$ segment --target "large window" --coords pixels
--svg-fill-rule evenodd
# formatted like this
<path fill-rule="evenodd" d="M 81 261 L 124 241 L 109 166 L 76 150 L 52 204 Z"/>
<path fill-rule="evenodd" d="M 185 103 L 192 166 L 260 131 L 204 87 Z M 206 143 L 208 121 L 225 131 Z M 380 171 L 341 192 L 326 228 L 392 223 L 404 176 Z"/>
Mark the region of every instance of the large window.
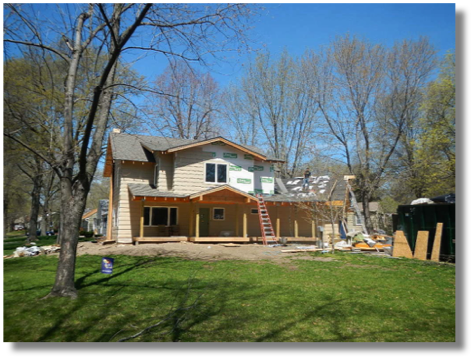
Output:
<path fill-rule="evenodd" d="M 205 180 L 206 182 L 217 183 L 226 183 L 227 181 L 227 165 L 225 164 L 206 163 L 205 170 Z"/>
<path fill-rule="evenodd" d="M 172 226 L 178 224 L 178 209 L 175 207 L 144 207 L 144 226 L 160 226 L 158 225 L 167 226 Z"/>

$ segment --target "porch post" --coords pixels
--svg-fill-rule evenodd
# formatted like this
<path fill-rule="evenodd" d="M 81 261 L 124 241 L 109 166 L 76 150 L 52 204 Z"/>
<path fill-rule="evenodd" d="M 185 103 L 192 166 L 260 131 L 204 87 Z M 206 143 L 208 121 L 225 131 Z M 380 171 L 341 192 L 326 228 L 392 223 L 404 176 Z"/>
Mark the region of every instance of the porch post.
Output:
<path fill-rule="evenodd" d="M 200 237 L 199 236 L 199 225 L 200 219 L 199 208 L 196 208 L 195 213 L 195 221 L 196 219 L 195 234 L 196 238 Z"/>
<path fill-rule="evenodd" d="M 141 201 L 140 220 L 140 238 L 143 238 L 144 224 L 144 200 Z"/>
<path fill-rule="evenodd" d="M 108 210 L 107 230 L 107 240 L 112 240 L 112 218 L 113 212 L 112 214 L 113 208 L 113 183 L 114 171 L 111 175 L 110 180 L 109 203 Z"/>
<path fill-rule="evenodd" d="M 294 221 L 294 231 L 295 235 L 293 235 L 297 238 L 299 233 L 298 232 L 298 222 L 296 218 Z"/>
<path fill-rule="evenodd" d="M 239 211 L 239 206 L 237 203 L 235 206 L 235 236 L 238 237 L 239 235 L 239 221 L 238 217 Z"/>
<path fill-rule="evenodd" d="M 247 208 L 243 207 L 243 237 L 247 237 L 247 218 L 246 209 Z"/>
<path fill-rule="evenodd" d="M 315 239 L 316 237 L 316 233 L 315 230 L 316 232 L 315 228 L 316 229 L 315 225 L 315 221 L 313 218 L 311 222 L 312 226 L 312 238 Z"/>
<path fill-rule="evenodd" d="M 280 220 L 279 211 L 280 207 L 278 205 L 276 208 L 277 215 L 276 224 L 276 237 L 280 238 Z"/>
<path fill-rule="evenodd" d="M 193 236 L 193 232 L 194 216 L 194 203 L 191 202 L 190 204 L 189 219 L 189 227 L 188 236 L 191 237 Z"/>

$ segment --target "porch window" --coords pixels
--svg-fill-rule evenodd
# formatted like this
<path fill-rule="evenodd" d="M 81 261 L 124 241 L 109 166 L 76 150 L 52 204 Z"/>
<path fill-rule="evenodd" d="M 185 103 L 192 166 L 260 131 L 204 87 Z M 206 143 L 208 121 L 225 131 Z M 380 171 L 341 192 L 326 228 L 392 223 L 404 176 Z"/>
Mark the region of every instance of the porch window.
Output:
<path fill-rule="evenodd" d="M 178 225 L 178 208 L 174 207 L 144 207 L 144 226 L 169 226 Z"/>
<path fill-rule="evenodd" d="M 258 214 L 258 209 L 256 208 L 252 208 L 251 210 L 251 214 Z"/>
<path fill-rule="evenodd" d="M 213 208 L 213 220 L 225 220 L 225 209 L 223 208 Z"/>
<path fill-rule="evenodd" d="M 225 164 L 206 163 L 205 170 L 205 182 L 220 183 L 226 183 L 227 181 L 227 165 Z"/>

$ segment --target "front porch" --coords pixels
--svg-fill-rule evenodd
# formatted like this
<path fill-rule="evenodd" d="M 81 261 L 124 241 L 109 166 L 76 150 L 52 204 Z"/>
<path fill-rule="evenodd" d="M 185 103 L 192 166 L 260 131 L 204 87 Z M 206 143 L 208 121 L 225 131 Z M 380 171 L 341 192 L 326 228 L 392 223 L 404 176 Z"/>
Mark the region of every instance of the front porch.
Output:
<path fill-rule="evenodd" d="M 153 236 L 155 237 L 133 237 L 132 240 L 134 245 L 138 245 L 141 243 L 162 243 L 179 242 L 183 242 L 188 241 L 188 238 L 183 236 L 182 237 L 178 236 L 164 237 L 157 237 Z"/>
<path fill-rule="evenodd" d="M 249 237 L 192 237 L 182 236 L 158 237 L 151 236 L 153 237 L 132 237 L 133 244 L 136 245 L 147 243 L 175 243 L 180 242 L 203 243 L 243 243 L 241 244 L 255 243 L 262 244 L 262 237 L 253 236 Z M 293 243 L 297 242 L 307 244 L 315 244 L 318 239 L 314 237 L 285 237 L 287 243 Z"/>
<path fill-rule="evenodd" d="M 147 243 L 175 243 L 180 242 L 203 243 L 238 243 L 242 244 L 253 243 L 261 244 L 262 240 L 259 220 L 257 199 L 252 195 L 239 191 L 227 185 L 188 195 L 160 194 L 156 192 L 153 196 L 140 193 L 130 186 L 131 193 L 129 203 L 130 217 L 129 236 L 124 232 L 122 237 L 117 240 L 119 244 L 124 243 L 132 243 L 137 245 Z M 320 233 L 316 233 L 316 223 L 307 218 L 304 211 L 299 209 L 293 202 L 266 202 L 276 238 L 286 238 L 287 243 L 297 242 L 315 244 Z"/>
<path fill-rule="evenodd" d="M 257 205 L 255 197 L 227 185 L 222 186 L 189 195 L 157 195 L 151 196 L 143 195 L 132 192 L 130 203 L 131 236 L 134 244 L 149 243 L 181 242 L 185 241 L 197 243 L 216 243 L 227 242 L 248 243 L 250 239 L 248 221 L 248 214 L 252 205 Z"/>

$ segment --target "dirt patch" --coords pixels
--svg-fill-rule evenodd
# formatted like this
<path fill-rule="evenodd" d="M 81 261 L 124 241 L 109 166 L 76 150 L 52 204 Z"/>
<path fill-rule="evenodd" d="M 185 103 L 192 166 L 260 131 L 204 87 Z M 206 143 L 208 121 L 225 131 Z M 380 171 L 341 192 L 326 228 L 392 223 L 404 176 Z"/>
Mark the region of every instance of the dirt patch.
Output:
<path fill-rule="evenodd" d="M 243 245 L 236 247 L 228 247 L 217 244 L 195 244 L 186 242 L 157 244 L 123 245 L 100 245 L 96 243 L 83 242 L 78 250 L 78 255 L 115 255 L 148 256 L 177 257 L 192 260 L 204 260 L 208 261 L 217 260 L 268 260 L 283 263 L 289 262 L 294 259 L 299 259 L 319 261 L 331 261 L 333 258 L 316 258 L 309 255 L 298 253 L 290 255 L 289 253 L 283 253 L 280 251 L 296 247 L 270 247 L 257 244 Z"/>

